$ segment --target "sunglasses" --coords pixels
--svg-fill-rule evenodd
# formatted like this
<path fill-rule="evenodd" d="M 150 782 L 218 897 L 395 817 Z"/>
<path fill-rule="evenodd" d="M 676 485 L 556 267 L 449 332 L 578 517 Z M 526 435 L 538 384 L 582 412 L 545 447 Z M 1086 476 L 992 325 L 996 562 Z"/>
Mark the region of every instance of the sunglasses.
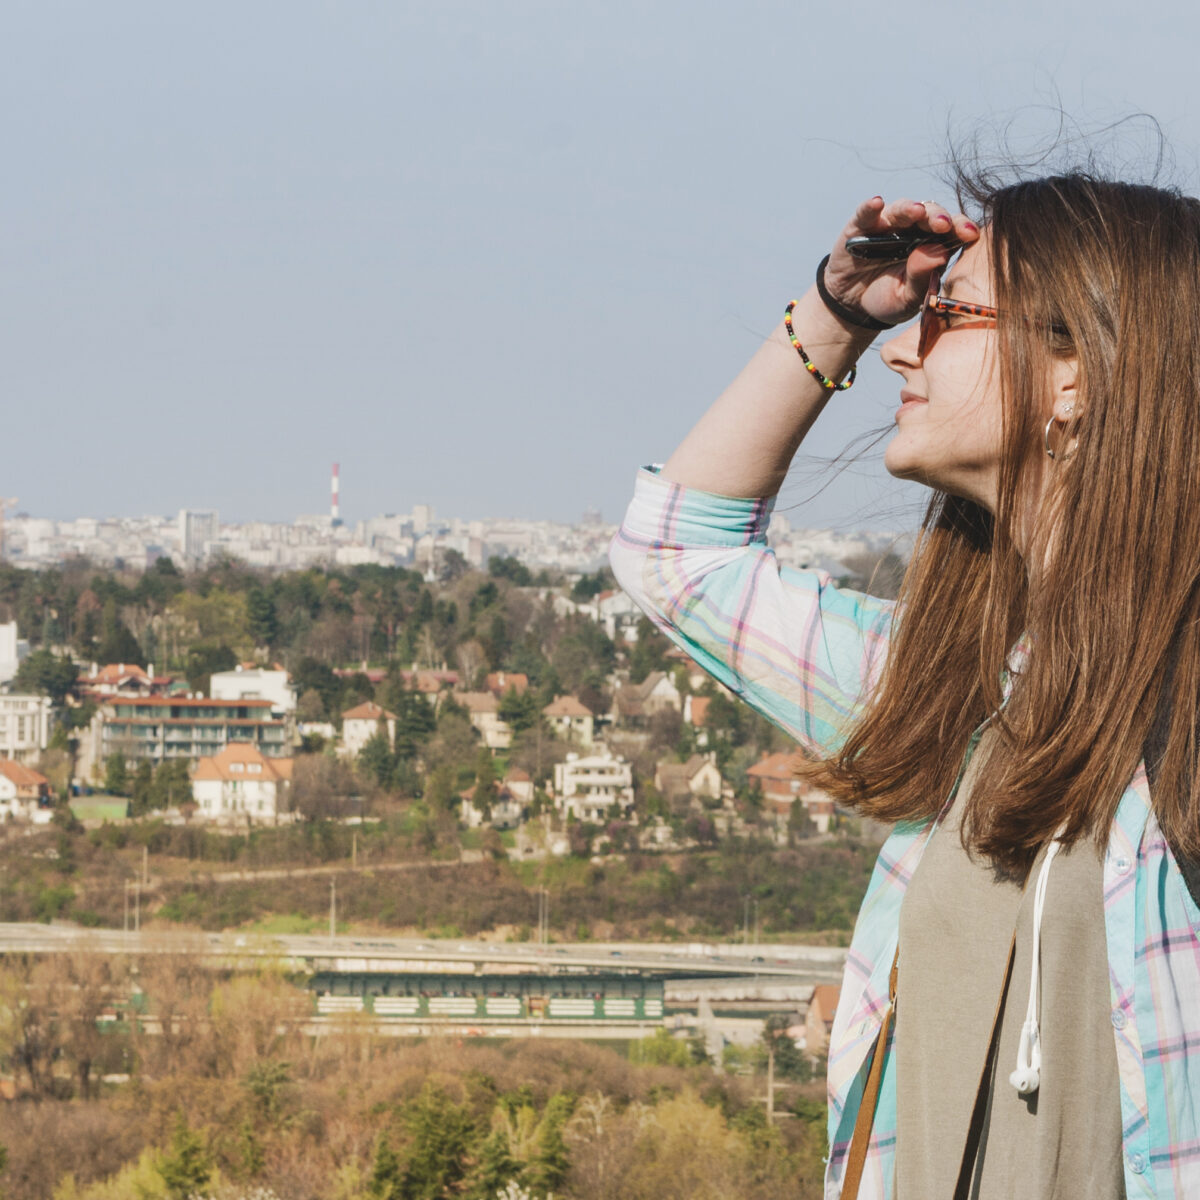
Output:
<path fill-rule="evenodd" d="M 938 294 L 941 282 L 941 272 L 936 270 L 930 274 L 928 289 L 921 312 L 919 330 L 918 357 L 923 360 L 942 332 L 951 328 L 949 320 L 953 317 L 967 317 L 976 319 L 954 324 L 953 329 L 987 328 L 998 319 L 998 310 L 993 307 L 952 299 Z"/>
<path fill-rule="evenodd" d="M 930 276 L 927 293 L 921 311 L 919 327 L 918 358 L 923 360 L 943 331 L 951 330 L 988 328 L 998 320 L 999 310 L 994 307 L 944 297 L 938 294 L 942 277 L 941 271 L 935 270 Z M 1043 327 L 1059 338 L 1069 338 L 1069 330 L 1057 323 L 1050 323 Z M 952 317 L 974 318 L 974 320 L 957 321 L 952 327 L 950 323 Z"/>

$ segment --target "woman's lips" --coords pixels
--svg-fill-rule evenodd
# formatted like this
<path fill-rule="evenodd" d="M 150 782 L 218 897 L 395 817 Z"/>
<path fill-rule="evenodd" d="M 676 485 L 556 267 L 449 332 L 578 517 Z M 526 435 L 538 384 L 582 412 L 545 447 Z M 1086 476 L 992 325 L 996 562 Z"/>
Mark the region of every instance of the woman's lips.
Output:
<path fill-rule="evenodd" d="M 900 392 L 901 406 L 897 411 L 896 418 L 902 413 L 921 404 L 927 403 L 926 398 L 904 390 Z"/>

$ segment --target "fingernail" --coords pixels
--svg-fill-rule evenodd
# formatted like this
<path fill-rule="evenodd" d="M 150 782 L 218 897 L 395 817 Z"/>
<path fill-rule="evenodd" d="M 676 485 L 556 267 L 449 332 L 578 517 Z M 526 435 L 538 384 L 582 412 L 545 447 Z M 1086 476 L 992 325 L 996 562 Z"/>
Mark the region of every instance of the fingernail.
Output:
<path fill-rule="evenodd" d="M 964 222 L 964 227 L 968 232 L 977 233 L 979 232 L 978 226 L 972 222 Z"/>
<path fill-rule="evenodd" d="M 872 198 L 872 202 L 878 202 L 882 203 L 884 198 L 880 195 L 877 195 Z"/>

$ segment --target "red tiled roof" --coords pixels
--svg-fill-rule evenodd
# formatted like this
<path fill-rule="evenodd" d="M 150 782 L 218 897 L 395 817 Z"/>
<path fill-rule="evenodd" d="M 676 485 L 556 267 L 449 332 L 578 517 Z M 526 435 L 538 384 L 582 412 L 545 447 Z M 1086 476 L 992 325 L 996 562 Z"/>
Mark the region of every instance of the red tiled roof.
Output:
<path fill-rule="evenodd" d="M 459 694 L 454 698 L 471 713 L 493 713 L 498 711 L 498 702 L 496 696 L 489 692 L 464 692 Z"/>
<path fill-rule="evenodd" d="M 556 696 L 554 700 L 542 710 L 544 714 L 551 717 L 560 716 L 576 718 L 590 717 L 594 714 L 576 697 L 571 695 Z"/>
<path fill-rule="evenodd" d="M 264 699 L 242 699 L 230 700 L 203 698 L 192 698 L 185 696 L 147 696 L 126 698 L 112 697 L 106 702 L 110 705 L 126 704 L 141 707 L 147 706 L 156 707 L 171 707 L 200 706 L 212 708 L 229 708 L 250 707 L 271 708 L 272 701 Z"/>
<path fill-rule="evenodd" d="M 496 694 L 502 693 L 511 688 L 516 690 L 518 694 L 522 694 L 528 689 L 529 683 L 527 675 L 523 673 L 501 672 L 488 673 L 485 686 L 487 690 Z"/>
<path fill-rule="evenodd" d="M 766 756 L 747 770 L 748 775 L 762 780 L 791 781 L 797 777 L 798 768 L 803 759 L 799 752 L 779 752 Z"/>
<path fill-rule="evenodd" d="M 690 709 L 691 725 L 696 726 L 706 725 L 708 709 L 710 704 L 710 697 L 692 696 L 690 702 Z"/>
<path fill-rule="evenodd" d="M 49 786 L 49 780 L 38 772 L 14 761 L 6 758 L 0 758 L 0 774 L 7 778 L 18 788 L 39 788 L 43 786 Z"/>
<path fill-rule="evenodd" d="M 292 758 L 267 758 L 254 746 L 247 743 L 231 743 L 215 756 L 198 759 L 192 774 L 193 780 L 245 780 L 250 778 L 271 782 L 286 782 L 291 780 L 293 762 Z M 259 767 L 257 771 L 249 772 L 243 768 L 253 765 Z M 235 764 L 244 769 L 234 770 Z"/>

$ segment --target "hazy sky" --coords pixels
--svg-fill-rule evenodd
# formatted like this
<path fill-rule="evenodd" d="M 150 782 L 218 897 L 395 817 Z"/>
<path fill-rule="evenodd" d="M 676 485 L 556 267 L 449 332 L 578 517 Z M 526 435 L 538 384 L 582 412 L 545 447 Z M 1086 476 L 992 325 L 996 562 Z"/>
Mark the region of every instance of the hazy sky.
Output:
<path fill-rule="evenodd" d="M 1200 11 L 1194 4 L 1024 3 L 866 7 L 786 2 L 466 3 L 154 2 L 7 0 L 0 7 L 0 374 L 7 443 L 0 492 L 39 516 L 135 514 L 214 506 L 228 519 L 285 519 L 326 508 L 330 462 L 341 460 L 343 515 L 349 520 L 431 502 L 441 515 L 575 518 L 590 504 L 617 519 L 639 463 L 663 458 L 781 315 L 859 199 L 872 195 L 945 196 L 934 180 L 948 121 L 961 131 L 1055 102 L 1091 126 L 1141 109 L 1157 116 L 1175 152 L 1174 178 L 1194 190 L 1200 123 L 1195 84 Z M 874 459 L 840 476 L 792 515 L 803 524 L 888 527 L 911 523 L 921 491 L 890 484 Z M 892 416 L 898 385 L 875 361 L 824 416 L 813 442 L 823 456 Z M 1044 132 L 1053 122 L 1045 109 L 1017 117 L 1021 130 Z M 795 505 L 812 488 L 798 480 L 784 494 Z"/>

